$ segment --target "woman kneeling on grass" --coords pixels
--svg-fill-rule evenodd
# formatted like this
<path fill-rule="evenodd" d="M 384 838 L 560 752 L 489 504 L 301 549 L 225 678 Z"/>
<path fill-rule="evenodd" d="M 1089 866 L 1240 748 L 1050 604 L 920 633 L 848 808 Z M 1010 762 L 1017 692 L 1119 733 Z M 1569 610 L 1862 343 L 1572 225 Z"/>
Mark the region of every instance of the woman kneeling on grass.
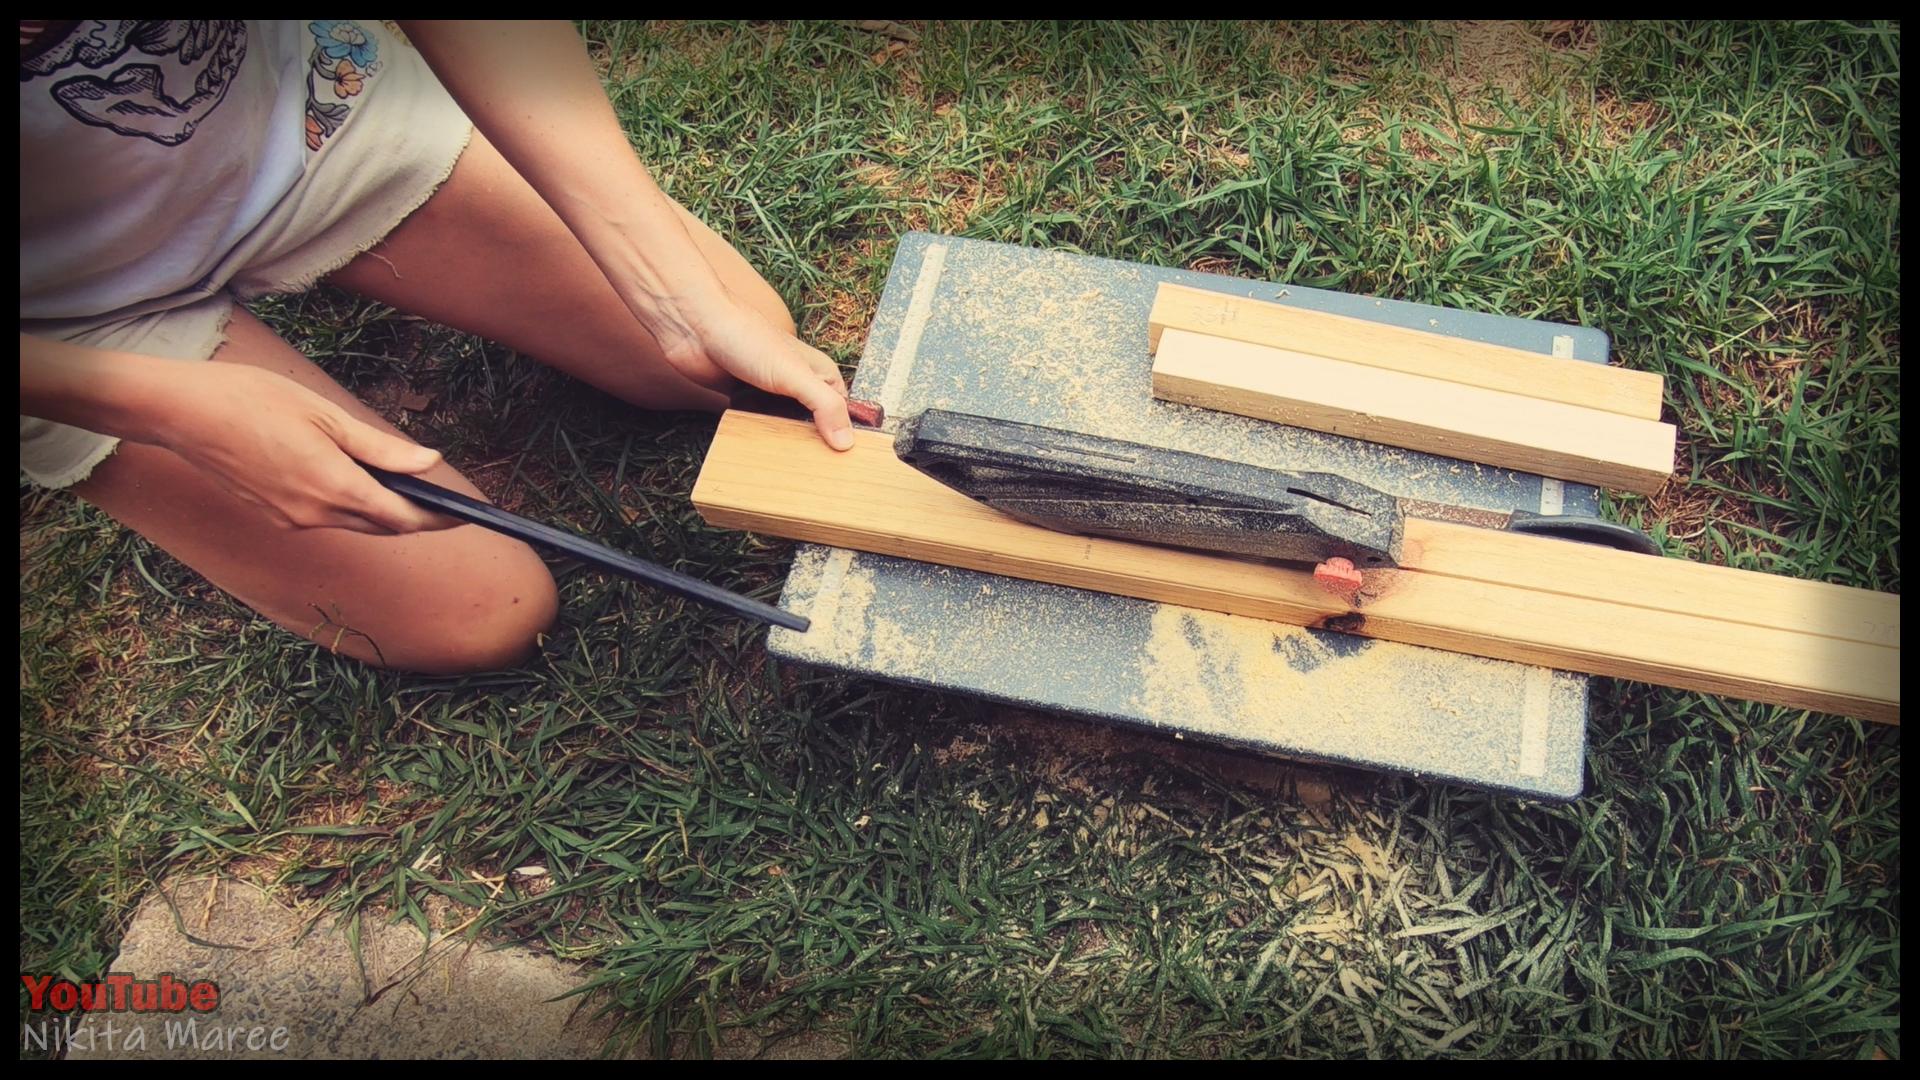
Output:
<path fill-rule="evenodd" d="M 361 659 L 418 671 L 459 673 L 521 661 L 556 614 L 555 583 L 525 544 L 431 514 L 375 483 L 356 460 L 481 495 L 434 452 L 406 439 L 237 303 L 327 283 L 520 350 L 643 408 L 720 409 L 736 379 L 801 401 L 831 446 L 852 445 L 842 377 L 827 356 L 799 341 L 783 301 L 737 252 L 657 187 L 629 145 L 570 24 L 405 23 L 405 37 L 375 22 L 91 21 L 21 23 L 21 469 L 34 483 L 73 490 L 283 627 L 307 634 L 317 609 L 351 630 L 337 648 Z"/>

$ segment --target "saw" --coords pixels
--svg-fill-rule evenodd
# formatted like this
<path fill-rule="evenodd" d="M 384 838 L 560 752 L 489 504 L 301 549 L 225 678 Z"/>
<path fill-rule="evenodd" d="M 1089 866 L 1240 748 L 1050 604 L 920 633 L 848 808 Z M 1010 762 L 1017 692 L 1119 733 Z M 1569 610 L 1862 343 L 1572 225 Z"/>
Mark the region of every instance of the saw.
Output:
<path fill-rule="evenodd" d="M 929 409 L 901 423 L 895 435 L 894 454 L 920 472 L 973 499 L 1027 523 L 1060 531 L 1315 566 L 1315 579 L 1332 592 L 1352 592 L 1364 584 L 1364 571 L 1399 567 L 1405 517 L 1415 516 L 1548 536 L 1660 556 L 1660 546 L 1639 530 L 1592 516 L 1483 511 L 1398 498 L 1334 473 L 1277 470 L 1142 444 L 941 409 Z"/>
<path fill-rule="evenodd" d="M 1480 511 L 1400 499 L 1333 473 L 1276 470 L 1115 439 L 940 409 L 928 409 L 899 425 L 893 449 L 902 461 L 955 490 L 1014 518 L 1053 530 L 1313 566 L 1315 580 L 1332 593 L 1353 594 L 1365 586 L 1364 571 L 1398 567 L 1406 516 L 1438 517 L 1486 527 L 1537 533 L 1658 555 L 1658 545 L 1637 530 L 1589 516 Z M 420 479 L 363 465 L 384 486 L 441 513 L 547 548 L 606 570 L 738 615 L 804 632 L 808 620 Z M 797 418 L 809 415 L 796 402 L 758 390 L 742 389 L 732 397 L 735 407 Z M 849 416 L 862 427 L 881 427 L 886 417 L 878 403 L 849 398 Z"/>

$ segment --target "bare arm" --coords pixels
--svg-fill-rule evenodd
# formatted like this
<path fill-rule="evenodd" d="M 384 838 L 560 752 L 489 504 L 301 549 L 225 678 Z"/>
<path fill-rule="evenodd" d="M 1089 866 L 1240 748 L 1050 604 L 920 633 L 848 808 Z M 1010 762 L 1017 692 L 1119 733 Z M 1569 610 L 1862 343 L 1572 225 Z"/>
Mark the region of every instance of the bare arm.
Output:
<path fill-rule="evenodd" d="M 111 352 L 44 339 L 21 333 L 20 413 L 140 442 L 157 443 L 173 390 L 168 377 L 188 363 L 126 353 Z"/>
<path fill-rule="evenodd" d="M 239 364 L 174 360 L 58 342 L 21 333 L 21 413 L 171 450 L 212 476 L 217 483 L 291 527 L 338 527 L 379 534 L 451 527 L 459 523 L 428 512 L 379 485 L 354 460 L 405 473 L 421 473 L 439 463 L 439 454 L 359 421 L 322 396 L 276 373 Z"/>
<path fill-rule="evenodd" d="M 668 199 L 633 152 L 574 28 L 566 22 L 426 22 L 403 22 L 406 33 L 468 116 L 562 219 L 612 283 L 633 315 L 660 343 L 667 360 L 694 381 L 712 385 L 719 370 L 767 390 L 792 396 L 812 410 L 821 433 L 836 449 L 852 446 L 843 382 L 829 358 L 773 326 L 733 298 L 700 253 Z"/>

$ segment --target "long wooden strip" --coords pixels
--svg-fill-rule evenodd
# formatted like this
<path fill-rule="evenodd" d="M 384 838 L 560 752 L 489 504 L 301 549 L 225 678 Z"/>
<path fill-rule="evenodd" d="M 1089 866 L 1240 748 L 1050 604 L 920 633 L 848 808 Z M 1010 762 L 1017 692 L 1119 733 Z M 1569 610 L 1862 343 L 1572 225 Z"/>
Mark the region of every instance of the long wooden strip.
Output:
<path fill-rule="evenodd" d="M 806 423 L 730 412 L 721 423 L 693 494 L 697 509 L 712 524 L 1295 624 L 1329 627 L 1379 638 L 1898 723 L 1898 647 L 1859 640 L 1630 603 L 1606 598 L 1499 583 L 1501 566 L 1578 567 L 1599 550 L 1562 541 L 1409 520 L 1406 566 L 1387 580 L 1382 594 L 1355 611 L 1316 587 L 1306 571 L 1211 555 L 1054 532 L 1014 521 L 931 480 L 897 460 L 884 433 L 857 431 L 855 449 L 840 455 L 823 446 Z M 1640 556 L 1663 588 L 1691 568 L 1712 572 L 1688 587 L 1728 595 L 1747 579 L 1765 576 Z M 1429 562 L 1452 572 L 1427 572 Z"/>
<path fill-rule="evenodd" d="M 1152 385 L 1155 397 L 1460 459 L 1643 494 L 1657 492 L 1670 476 L 1678 431 L 1670 424 L 1228 339 L 1168 329 L 1153 363 Z"/>
<path fill-rule="evenodd" d="M 1647 420 L 1660 419 L 1664 381 L 1656 374 L 1544 356 L 1533 352 L 1182 286 L 1164 283 L 1159 286 L 1149 320 L 1150 351 L 1158 352 L 1164 330 L 1175 329 L 1217 336 L 1453 382 L 1611 412 Z"/>
<path fill-rule="evenodd" d="M 1417 520 L 1408 534 L 1427 549 L 1409 558 L 1425 573 L 1489 581 L 1542 593 L 1560 593 L 1685 614 L 1705 614 L 1722 621 L 1744 623 L 1898 649 L 1900 642 L 1899 597 L 1893 594 L 1675 559 L 1649 560 L 1643 555 L 1587 545 L 1578 557 L 1538 561 L 1512 559 L 1511 538 L 1498 531 L 1438 521 Z M 1433 537 L 1444 537 L 1444 543 L 1429 543 Z"/>

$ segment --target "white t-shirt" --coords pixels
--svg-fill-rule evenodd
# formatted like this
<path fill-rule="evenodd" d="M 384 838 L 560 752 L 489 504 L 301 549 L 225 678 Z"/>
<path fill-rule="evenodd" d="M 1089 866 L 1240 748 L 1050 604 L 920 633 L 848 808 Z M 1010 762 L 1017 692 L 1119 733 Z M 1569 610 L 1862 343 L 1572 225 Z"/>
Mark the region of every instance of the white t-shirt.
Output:
<path fill-rule="evenodd" d="M 247 233 L 257 226 L 301 175 L 307 151 L 303 118 L 316 65 L 328 59 L 316 48 L 314 23 L 283 22 L 115 20 L 56 27 L 23 47 L 21 57 L 21 319 L 92 317 L 194 289 Z"/>

